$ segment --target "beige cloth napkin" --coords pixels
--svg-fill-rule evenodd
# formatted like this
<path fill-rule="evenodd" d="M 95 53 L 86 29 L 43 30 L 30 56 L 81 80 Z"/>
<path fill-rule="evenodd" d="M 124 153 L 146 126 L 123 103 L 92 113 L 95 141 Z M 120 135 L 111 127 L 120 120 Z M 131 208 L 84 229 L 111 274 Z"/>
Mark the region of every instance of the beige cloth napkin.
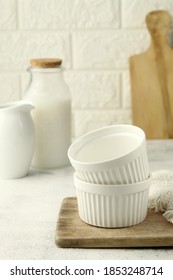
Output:
<path fill-rule="evenodd" d="M 171 223 L 173 223 L 173 171 L 169 170 L 161 170 L 153 172 L 152 171 L 151 176 L 152 182 L 149 193 L 149 201 L 148 208 L 151 209 L 155 209 L 156 212 L 163 212 L 163 216 Z"/>

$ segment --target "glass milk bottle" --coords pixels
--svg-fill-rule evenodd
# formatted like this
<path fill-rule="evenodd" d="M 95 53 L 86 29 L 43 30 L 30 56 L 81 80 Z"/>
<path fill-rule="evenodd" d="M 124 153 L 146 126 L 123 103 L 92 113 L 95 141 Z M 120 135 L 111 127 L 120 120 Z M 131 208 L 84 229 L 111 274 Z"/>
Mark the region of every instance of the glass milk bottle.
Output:
<path fill-rule="evenodd" d="M 60 59 L 33 59 L 30 61 L 31 65 L 29 69 L 30 73 L 30 81 L 25 93 L 24 99 L 31 101 L 34 105 L 35 109 L 32 113 L 32 115 L 35 127 L 36 138 L 35 149 L 32 164 L 32 166 L 41 169 L 55 168 L 65 166 L 69 164 L 67 153 L 69 147 L 71 143 L 71 102 L 69 89 L 64 80 L 61 66 L 62 60 Z"/>

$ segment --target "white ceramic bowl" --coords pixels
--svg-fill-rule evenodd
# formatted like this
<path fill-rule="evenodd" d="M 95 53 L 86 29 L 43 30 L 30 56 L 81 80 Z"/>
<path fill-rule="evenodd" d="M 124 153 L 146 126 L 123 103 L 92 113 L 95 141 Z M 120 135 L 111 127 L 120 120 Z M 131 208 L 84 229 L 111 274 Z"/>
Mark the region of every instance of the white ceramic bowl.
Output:
<path fill-rule="evenodd" d="M 145 219 L 147 214 L 148 200 L 149 190 L 151 181 L 150 178 L 144 181 L 137 183 L 129 185 L 100 185 L 88 183 L 80 180 L 74 174 L 74 182 L 76 190 L 77 196 L 78 207 L 79 215 L 82 221 L 91 225 L 100 227 L 113 228 L 126 227 L 134 225 L 140 223 Z"/>
<path fill-rule="evenodd" d="M 76 176 L 80 179 L 87 182 L 98 184 L 128 184 L 146 180 L 150 175 L 146 146 L 146 140 L 144 131 L 138 127 L 131 125 L 114 125 L 105 127 L 95 130 L 80 137 L 73 142 L 69 148 L 68 155 L 70 161 L 76 172 Z"/>

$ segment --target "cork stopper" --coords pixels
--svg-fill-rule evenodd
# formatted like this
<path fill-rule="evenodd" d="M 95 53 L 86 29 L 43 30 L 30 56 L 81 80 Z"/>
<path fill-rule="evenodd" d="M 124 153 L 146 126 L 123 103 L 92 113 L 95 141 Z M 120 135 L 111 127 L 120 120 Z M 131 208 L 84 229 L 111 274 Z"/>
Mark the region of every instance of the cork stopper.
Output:
<path fill-rule="evenodd" d="M 31 58 L 30 63 L 32 67 L 49 68 L 53 68 L 61 65 L 62 64 L 62 60 L 58 58 L 38 58 L 36 59 L 32 59 Z"/>

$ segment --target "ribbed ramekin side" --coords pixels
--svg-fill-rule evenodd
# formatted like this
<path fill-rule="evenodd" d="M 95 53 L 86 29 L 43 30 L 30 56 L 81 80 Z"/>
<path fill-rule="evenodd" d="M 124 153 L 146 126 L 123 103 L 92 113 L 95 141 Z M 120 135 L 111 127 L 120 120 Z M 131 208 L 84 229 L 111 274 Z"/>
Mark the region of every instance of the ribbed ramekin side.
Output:
<path fill-rule="evenodd" d="M 124 195 L 114 195 L 110 196 L 98 194 L 90 193 L 77 188 L 76 187 L 78 204 L 79 215 L 82 220 L 87 223 L 96 226 L 112 228 L 121 227 L 125 227 L 137 224 L 141 222 L 145 219 L 147 213 L 148 195 L 148 189 L 140 192 Z"/>

